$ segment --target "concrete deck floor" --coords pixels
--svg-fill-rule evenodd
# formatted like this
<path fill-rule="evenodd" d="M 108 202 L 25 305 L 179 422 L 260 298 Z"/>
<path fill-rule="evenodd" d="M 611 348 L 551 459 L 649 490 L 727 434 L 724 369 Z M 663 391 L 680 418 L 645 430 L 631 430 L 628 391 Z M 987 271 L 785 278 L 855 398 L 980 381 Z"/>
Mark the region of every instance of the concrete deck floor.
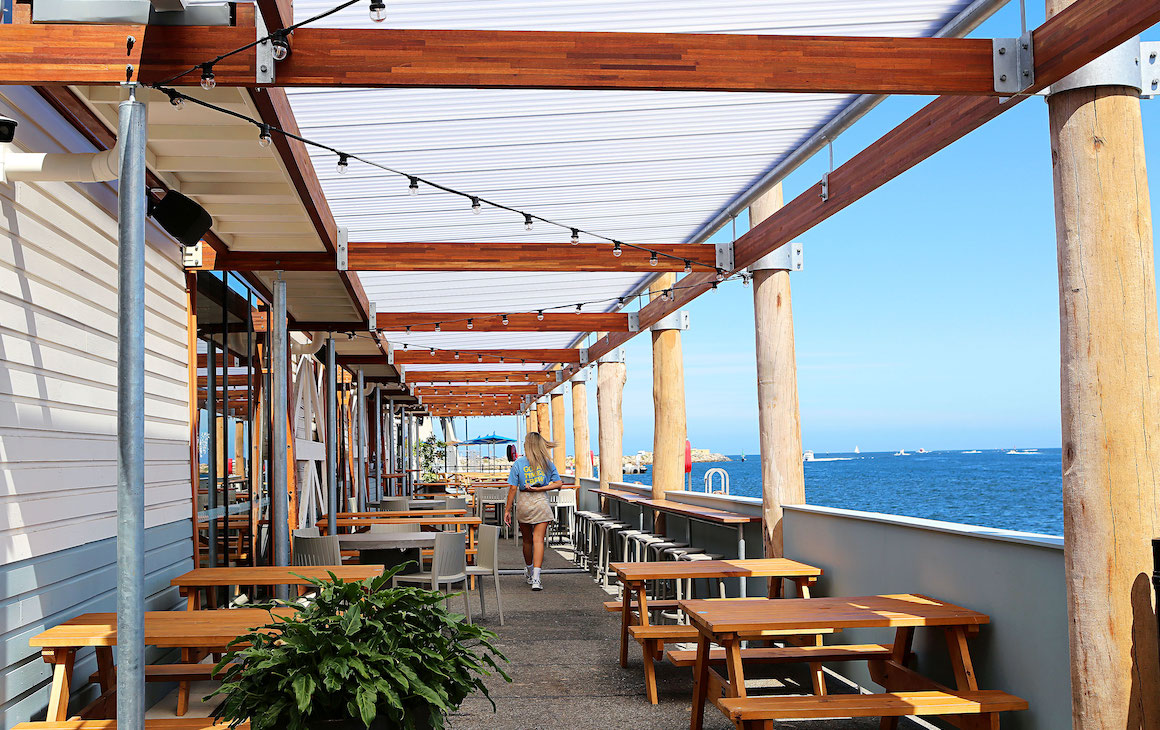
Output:
<path fill-rule="evenodd" d="M 601 604 L 610 596 L 585 573 L 544 575 L 544 591 L 532 592 L 520 575 L 501 577 L 506 626 L 500 627 L 489 580 L 486 585 L 488 616 L 474 619 L 498 633 L 497 647 L 510 659 L 511 684 L 494 677 L 487 685 L 497 707 L 495 713 L 484 697 L 470 697 L 450 719 L 449 725 L 453 730 L 551 728 L 558 730 L 622 728 L 636 730 L 665 730 L 687 728 L 691 709 L 692 671 L 665 663 L 657 664 L 659 703 L 656 707 L 645 700 L 639 647 L 632 644 L 628 669 L 619 667 L 619 617 L 603 610 Z M 869 730 L 880 727 L 876 718 L 854 720 L 794 721 L 774 725 L 799 730 Z M 809 681 L 804 670 L 761 682 L 791 694 L 808 693 Z M 522 559 L 513 540 L 501 540 L 501 567 L 522 568 Z M 706 706 L 705 727 L 715 730 L 734 727 L 715 707 Z M 560 553 L 550 549 L 544 563 L 547 568 L 572 567 Z M 831 677 L 829 692 L 851 692 L 849 687 Z M 899 728 L 911 730 L 925 726 L 904 719 Z M 473 611 L 478 608 L 478 596 L 473 592 Z M 460 611 L 462 603 L 451 604 Z"/>

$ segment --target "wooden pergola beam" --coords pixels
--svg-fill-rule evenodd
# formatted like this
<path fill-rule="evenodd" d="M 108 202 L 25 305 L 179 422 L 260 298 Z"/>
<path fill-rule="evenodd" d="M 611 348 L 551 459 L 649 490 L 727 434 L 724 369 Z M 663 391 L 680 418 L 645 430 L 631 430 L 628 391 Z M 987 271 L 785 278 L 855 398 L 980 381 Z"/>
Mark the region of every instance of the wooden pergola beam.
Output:
<path fill-rule="evenodd" d="M 829 199 L 822 200 L 820 183 L 808 189 L 765 220 L 737 239 L 734 245 L 735 270 L 743 269 L 920 163 L 1007 110 L 1160 22 L 1160 2 L 1134 2 L 1130 0 L 1079 0 L 1050 19 L 1032 33 L 1036 66 L 1035 82 L 1022 95 L 1006 99 L 940 96 L 828 175 Z M 672 300 L 655 299 L 638 310 L 640 332 L 714 287 L 715 275 L 696 271 L 682 278 Z M 590 362 L 618 348 L 636 334 L 613 331 L 590 346 L 588 354 Z M 566 382 L 580 368 L 566 367 L 562 382 Z"/>
<path fill-rule="evenodd" d="M 487 397 L 520 397 L 526 395 L 538 395 L 537 385 L 508 385 L 476 385 L 442 385 L 420 386 L 415 389 L 415 395 L 422 397 L 443 395 L 452 396 Z"/>
<path fill-rule="evenodd" d="M 454 383 L 459 382 L 466 383 L 477 382 L 481 383 L 508 382 L 553 382 L 557 379 L 554 373 L 545 371 L 511 370 L 472 371 L 468 370 L 456 371 L 416 371 L 408 370 L 405 375 L 406 381 L 410 383 L 420 383 L 424 382 L 437 383 Z"/>
<path fill-rule="evenodd" d="M 460 312 L 393 312 L 376 314 L 376 326 L 380 331 L 393 332 L 404 332 L 408 326 L 414 332 L 434 332 L 438 323 L 441 332 L 581 332 L 594 331 L 629 332 L 631 320 L 627 314 L 620 313 L 546 312 L 541 315 L 532 313 Z M 506 325 L 502 320 L 505 316 L 509 319 Z"/>
<path fill-rule="evenodd" d="M 584 243 L 573 246 L 567 241 L 535 243 L 379 242 L 349 242 L 347 269 L 354 271 L 497 271 L 618 272 L 684 271 L 687 262 L 694 268 L 714 270 L 716 265 L 714 247 L 706 244 L 649 244 L 646 250 L 623 245 L 620 256 L 615 256 L 613 243 Z M 262 271 L 336 271 L 336 258 L 332 252 L 204 251 L 202 263 L 196 270 Z M 650 262 L 650 251 L 657 251 L 656 266 Z"/>
<path fill-rule="evenodd" d="M 481 361 L 488 364 L 505 363 L 581 364 L 581 350 L 571 348 L 553 349 L 502 349 L 480 350 L 458 350 L 460 357 L 456 359 L 454 351 L 436 350 L 432 353 L 427 349 L 417 348 L 410 350 L 395 350 L 394 359 L 396 365 L 453 364 L 464 364 Z"/>
<path fill-rule="evenodd" d="M 277 65 L 275 87 L 430 87 L 602 89 L 767 92 L 994 95 L 991 42 L 986 39 L 603 32 L 320 28 L 307 26 L 293 32 L 291 56 Z M 4 27 L 0 42 L 0 84 L 109 84 L 125 82 L 125 64 L 132 64 L 141 82 L 157 83 L 254 40 L 252 27 L 149 26 L 98 26 L 24 25 Z M 257 87 L 254 52 L 244 52 L 219 62 L 214 70 L 218 86 Z M 126 33 L 143 40 L 127 58 L 125 50 Z M 176 84 L 196 84 L 196 74 Z"/>

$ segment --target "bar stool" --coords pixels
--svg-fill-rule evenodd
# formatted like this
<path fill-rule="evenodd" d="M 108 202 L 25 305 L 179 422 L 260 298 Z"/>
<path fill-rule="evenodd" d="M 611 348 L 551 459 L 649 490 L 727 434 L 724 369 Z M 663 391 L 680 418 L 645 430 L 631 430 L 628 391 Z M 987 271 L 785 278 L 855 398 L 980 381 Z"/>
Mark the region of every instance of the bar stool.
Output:
<path fill-rule="evenodd" d="M 587 569 L 591 566 L 595 558 L 596 541 L 595 536 L 596 524 L 602 521 L 611 520 L 610 516 L 598 512 L 586 511 L 579 511 L 574 514 L 577 521 L 577 528 L 573 533 L 578 542 L 574 559 L 578 566 Z"/>
<path fill-rule="evenodd" d="M 597 535 L 596 558 L 597 559 L 595 580 L 603 586 L 608 585 L 608 568 L 613 552 L 613 542 L 616 530 L 628 529 L 628 524 L 611 520 L 602 520 L 594 523 L 594 531 Z"/>
<path fill-rule="evenodd" d="M 675 559 L 669 550 L 675 548 L 683 548 L 689 546 L 685 543 L 668 539 L 662 538 L 658 540 L 645 545 L 646 556 L 645 561 L 653 561 L 658 562 Z M 658 579 L 650 582 L 652 590 L 651 596 L 655 599 L 666 599 L 676 594 L 672 579 Z"/>

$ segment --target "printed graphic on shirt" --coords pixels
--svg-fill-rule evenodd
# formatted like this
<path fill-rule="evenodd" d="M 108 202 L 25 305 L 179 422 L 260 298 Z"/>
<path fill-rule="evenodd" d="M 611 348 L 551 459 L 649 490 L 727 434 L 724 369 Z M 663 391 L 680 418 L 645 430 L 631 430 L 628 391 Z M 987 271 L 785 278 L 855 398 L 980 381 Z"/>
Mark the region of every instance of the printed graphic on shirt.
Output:
<path fill-rule="evenodd" d="M 523 467 L 524 484 L 528 486 L 541 486 L 547 483 L 545 474 L 542 468 L 537 468 L 533 469 L 530 464 Z"/>

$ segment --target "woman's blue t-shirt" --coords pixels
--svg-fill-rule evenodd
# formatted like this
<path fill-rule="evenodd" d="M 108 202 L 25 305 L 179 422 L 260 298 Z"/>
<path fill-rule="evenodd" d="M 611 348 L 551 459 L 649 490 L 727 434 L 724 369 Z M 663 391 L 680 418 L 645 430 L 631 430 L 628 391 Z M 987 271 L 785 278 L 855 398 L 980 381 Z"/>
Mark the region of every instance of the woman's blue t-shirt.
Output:
<path fill-rule="evenodd" d="M 508 483 L 517 486 L 521 492 L 530 486 L 543 486 L 560 480 L 557 468 L 549 461 L 547 472 L 541 468 L 533 469 L 526 456 L 522 456 L 513 463 L 509 472 Z"/>

